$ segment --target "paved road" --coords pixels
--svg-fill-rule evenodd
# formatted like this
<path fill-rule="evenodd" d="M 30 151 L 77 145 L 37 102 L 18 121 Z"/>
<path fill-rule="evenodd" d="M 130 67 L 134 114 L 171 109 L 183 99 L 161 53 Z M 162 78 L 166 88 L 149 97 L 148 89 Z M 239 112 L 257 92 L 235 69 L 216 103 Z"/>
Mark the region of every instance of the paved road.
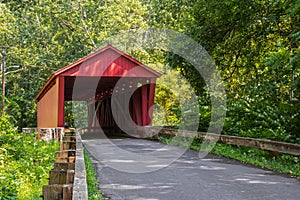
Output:
<path fill-rule="evenodd" d="M 100 187 L 104 195 L 107 199 L 118 200 L 122 199 L 135 200 L 244 200 L 300 200 L 300 181 L 296 179 L 281 175 L 268 170 L 264 170 L 249 166 L 246 166 L 239 162 L 233 160 L 212 155 L 207 155 L 204 159 L 199 159 L 198 151 L 186 150 L 180 147 L 171 147 L 160 143 L 145 140 L 129 139 L 101 139 L 83 138 L 84 146 L 92 156 L 96 165 L 100 183 Z"/>

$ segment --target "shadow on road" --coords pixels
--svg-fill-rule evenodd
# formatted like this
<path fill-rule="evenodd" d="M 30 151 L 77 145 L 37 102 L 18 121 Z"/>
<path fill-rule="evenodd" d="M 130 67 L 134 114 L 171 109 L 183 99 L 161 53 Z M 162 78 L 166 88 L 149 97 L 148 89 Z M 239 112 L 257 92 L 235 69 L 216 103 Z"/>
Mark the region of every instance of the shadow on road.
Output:
<path fill-rule="evenodd" d="M 257 168 L 245 165 L 237 161 L 209 154 L 204 159 L 199 159 L 198 152 L 180 147 L 175 147 L 153 141 L 112 136 L 108 139 L 99 135 L 89 134 L 82 137 L 84 145 L 94 160 L 98 175 L 99 175 L 100 187 L 106 197 L 110 199 L 151 200 L 173 200 L 192 199 L 199 200 L 203 199 L 208 200 L 238 200 L 242 199 L 261 200 L 280 200 L 284 199 L 291 200 L 296 200 L 300 199 L 299 180 L 277 175 L 270 171 Z"/>

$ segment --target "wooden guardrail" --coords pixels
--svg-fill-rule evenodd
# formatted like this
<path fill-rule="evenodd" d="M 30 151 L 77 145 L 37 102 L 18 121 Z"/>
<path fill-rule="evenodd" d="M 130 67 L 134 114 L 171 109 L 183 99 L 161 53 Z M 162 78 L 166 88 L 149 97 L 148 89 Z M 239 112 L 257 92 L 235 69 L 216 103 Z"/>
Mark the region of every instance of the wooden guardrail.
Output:
<path fill-rule="evenodd" d="M 145 127 L 144 130 L 145 134 L 150 136 L 150 138 L 154 139 L 158 139 L 159 136 L 163 136 L 173 137 L 177 135 L 184 137 L 192 137 L 209 140 L 222 142 L 222 143 L 226 144 L 242 146 L 262 149 L 263 150 L 267 150 L 274 153 L 284 153 L 293 155 L 300 156 L 300 144 L 295 144 L 283 142 L 268 140 L 252 138 L 244 137 L 233 136 L 213 134 L 211 133 L 195 132 L 183 130 L 178 130 L 169 128 L 153 127 Z"/>
<path fill-rule="evenodd" d="M 57 135 L 54 139 L 60 140 L 60 151 L 56 151 L 56 162 L 53 169 L 50 172 L 49 181 L 48 185 L 43 186 L 43 200 L 58 200 L 87 199 L 87 193 L 86 176 L 84 160 L 82 144 L 80 136 L 78 132 L 72 131 L 60 131 L 61 135 Z M 51 130 L 48 130 L 45 139 L 48 140 L 51 134 Z"/>

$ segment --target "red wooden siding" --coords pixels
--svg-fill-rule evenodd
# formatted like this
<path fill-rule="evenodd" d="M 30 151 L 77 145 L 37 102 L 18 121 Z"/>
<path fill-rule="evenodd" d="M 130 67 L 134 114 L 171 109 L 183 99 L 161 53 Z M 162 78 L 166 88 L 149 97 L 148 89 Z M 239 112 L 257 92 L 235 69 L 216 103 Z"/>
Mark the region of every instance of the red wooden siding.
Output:
<path fill-rule="evenodd" d="M 107 46 L 59 70 L 52 75 L 37 96 L 36 99 L 38 106 L 38 128 L 49 127 L 59 127 L 64 126 L 64 101 L 88 101 L 88 124 L 89 128 L 106 127 L 115 126 L 118 121 L 120 126 L 130 125 L 125 111 L 128 111 L 133 122 L 138 126 L 151 125 L 152 107 L 154 103 L 155 81 L 161 74 L 147 67 L 138 61 L 111 46 Z M 113 116 L 111 105 L 111 100 L 113 92 L 118 94 L 117 101 L 117 105 L 120 112 L 117 116 Z M 120 80 L 123 84 L 118 84 Z"/>
<path fill-rule="evenodd" d="M 121 55 L 110 49 L 94 57 L 80 64 L 80 65 L 65 71 L 60 75 L 65 76 L 83 76 L 90 77 L 94 76 L 99 77 L 99 76 L 104 77 L 113 77 L 111 76 L 118 77 L 153 77 L 153 73 L 149 73 L 149 71 L 143 67 L 140 66 L 140 63 L 136 63 L 128 59 L 123 55 Z"/>
<path fill-rule="evenodd" d="M 40 100 L 37 105 L 37 119 L 38 129 L 40 132 L 40 128 L 57 127 L 58 125 L 58 118 L 59 114 L 58 109 L 58 97 L 59 85 L 58 78 L 53 81 L 53 84 L 44 95 Z"/>

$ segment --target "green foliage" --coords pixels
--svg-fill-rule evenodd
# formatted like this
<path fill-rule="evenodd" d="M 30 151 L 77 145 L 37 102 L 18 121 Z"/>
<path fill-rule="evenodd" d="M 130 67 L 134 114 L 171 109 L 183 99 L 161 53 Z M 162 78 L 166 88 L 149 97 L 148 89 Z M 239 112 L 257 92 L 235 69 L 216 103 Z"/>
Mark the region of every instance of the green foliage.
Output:
<path fill-rule="evenodd" d="M 210 124 L 211 116 L 211 106 L 210 99 L 208 95 L 209 94 L 204 94 L 199 97 L 199 116 L 200 114 L 199 121 L 199 125 L 198 130 L 203 132 L 207 131 L 208 128 Z"/>
<path fill-rule="evenodd" d="M 188 29 L 190 25 L 191 25 L 193 20 L 193 16 L 191 12 L 194 4 L 197 1 L 193 0 L 170 0 L 166 1 L 154 0 L 143 0 L 144 4 L 147 6 L 148 12 L 148 22 L 150 26 L 150 27 L 154 27 L 174 29 L 181 32 L 184 30 Z"/>
<path fill-rule="evenodd" d="M 7 63 L 6 90 L 7 101 L 6 112 L 14 117 L 16 125 L 20 129 L 27 126 L 36 126 L 36 105 L 33 99 L 52 73 L 57 70 L 97 49 L 100 43 L 123 30 L 155 28 L 169 28 L 190 36 L 204 47 L 212 57 L 222 75 L 226 89 L 228 101 L 227 110 L 227 117 L 224 129 L 226 134 L 273 139 L 299 143 L 299 106 L 289 104 L 291 99 L 300 98 L 300 49 L 299 45 L 300 33 L 300 2 L 296 0 L 256 0 L 250 1 L 228 0 L 221 1 L 217 0 L 202 1 L 188 0 L 171 0 L 165 1 L 149 0 L 113 0 L 97 1 L 93 0 L 71 1 L 50 1 L 46 0 L 36 1 L 2 0 L 0 4 L 0 46 L 8 46 L 6 58 Z M 178 55 L 155 49 L 142 49 L 130 54 L 147 65 L 165 74 L 158 82 L 155 99 L 156 103 L 153 125 L 182 126 L 188 128 L 193 127 L 198 122 L 192 119 L 199 117 L 199 130 L 206 131 L 209 125 L 218 126 L 218 121 L 210 123 L 211 111 L 211 96 L 208 95 L 203 78 L 192 65 Z M 188 101 L 192 90 L 198 97 L 199 107 Z M 74 116 L 67 107 L 66 121 L 72 125 Z M 199 111 L 199 116 L 195 117 L 189 111 Z M 127 41 L 120 41 L 125 47 Z M 17 72 L 13 66 L 19 66 Z"/>
<path fill-rule="evenodd" d="M 72 107 L 72 102 L 68 102 L 70 101 L 66 102 L 65 103 L 65 112 L 64 110 L 65 114 L 64 118 L 65 124 L 65 125 L 69 125 L 67 126 L 72 127 L 77 128 L 74 125 L 74 117 Z"/>
<path fill-rule="evenodd" d="M 91 158 L 88 157 L 88 154 L 85 149 L 84 152 L 84 158 L 86 170 L 86 175 L 88 190 L 88 199 L 91 200 L 103 200 L 102 195 L 98 188 L 98 182 L 97 175 L 92 162 Z"/>
<path fill-rule="evenodd" d="M 272 139 L 299 143 L 299 105 L 290 105 L 290 98 L 299 98 L 299 30 L 299 1 L 293 0 L 279 1 L 275 0 L 271 1 L 221 1 L 214 0 L 210 1 L 197 1 L 193 7 L 194 21 L 190 28 L 185 31 L 203 45 L 213 58 L 225 82 L 227 94 L 227 117 L 223 133 L 234 135 Z M 185 71 L 188 65 L 183 61 L 175 57 L 172 62 Z M 199 75 L 191 75 L 189 80 L 194 81 Z M 200 125 L 200 130 L 205 130 L 205 125 Z M 199 79 L 197 87 L 203 87 Z M 210 106 L 210 102 L 201 106 Z"/>
<path fill-rule="evenodd" d="M 0 189 L 0 199 L 39 199 L 42 193 L 42 186 L 47 184 L 49 172 L 53 167 L 53 163 L 55 162 L 55 151 L 59 148 L 58 143 L 54 142 L 48 143 L 44 141 L 40 141 L 35 138 L 36 134 L 34 133 L 27 135 L 18 132 L 11 124 L 8 116 L 1 116 L 0 119 Z"/>
<path fill-rule="evenodd" d="M 296 143 L 300 143 L 299 138 L 299 126 L 300 122 L 299 111 L 300 105 L 295 105 L 283 102 L 277 104 L 267 99 L 257 97 L 252 99 L 239 99 L 241 100 L 228 101 L 228 105 L 227 116 L 224 127 L 224 133 L 231 135 L 258 138 L 270 139 L 289 142 Z"/>
<path fill-rule="evenodd" d="M 180 114 L 180 105 L 177 99 L 176 100 L 176 95 L 168 88 L 162 85 L 157 85 L 157 90 L 155 98 L 156 105 L 160 106 L 161 108 L 162 109 L 157 109 L 160 107 L 156 107 L 156 109 L 154 109 L 154 118 L 153 125 L 164 125 L 168 126 L 172 125 L 174 126 L 179 125 L 180 121 L 179 122 Z"/>

